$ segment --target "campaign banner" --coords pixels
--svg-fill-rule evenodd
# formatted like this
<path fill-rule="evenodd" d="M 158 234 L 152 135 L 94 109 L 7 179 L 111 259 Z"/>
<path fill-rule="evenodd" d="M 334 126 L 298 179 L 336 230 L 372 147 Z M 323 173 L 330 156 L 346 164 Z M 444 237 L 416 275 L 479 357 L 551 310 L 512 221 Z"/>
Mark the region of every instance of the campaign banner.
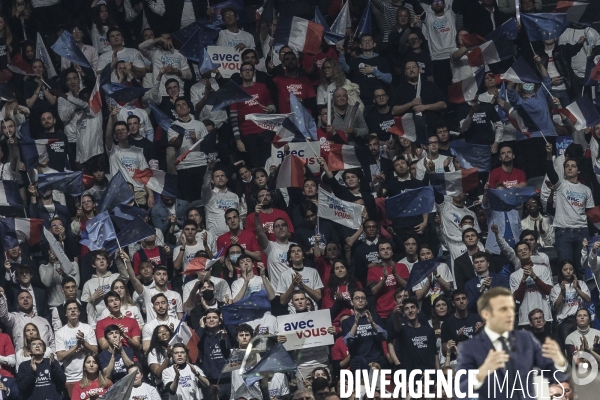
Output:
<path fill-rule="evenodd" d="M 319 154 L 320 148 L 320 142 L 310 142 L 310 144 L 306 142 L 289 142 L 289 154 L 295 155 L 305 160 L 311 172 L 316 173 L 320 173 L 320 167 L 317 161 L 315 153 Z M 284 147 L 277 148 L 272 146 L 271 158 L 273 165 L 277 166 L 280 165 L 284 157 L 285 153 Z"/>
<path fill-rule="evenodd" d="M 277 318 L 278 323 L 279 335 L 285 335 L 288 339 L 283 345 L 287 351 L 310 348 L 320 346 L 334 345 L 334 336 L 329 334 L 327 330 L 332 324 L 329 310 L 321 310 L 317 311 L 308 312 L 279 316 Z"/>
<path fill-rule="evenodd" d="M 557 157 L 564 154 L 564 153 L 566 149 L 570 144 L 574 142 L 573 137 L 571 136 L 557 136 L 556 139 L 556 155 Z"/>
<path fill-rule="evenodd" d="M 246 350 L 240 349 L 234 349 L 222 370 L 222 373 L 231 372 L 229 371 L 239 370 L 241 366 L 245 356 Z"/>
<path fill-rule="evenodd" d="M 357 204 L 344 201 L 327 192 L 320 187 L 319 189 L 318 204 L 318 217 L 327 219 L 352 229 L 359 229 L 362 223 L 362 213 L 364 206 Z"/>
<path fill-rule="evenodd" d="M 219 65 L 219 71 L 224 78 L 230 78 L 234 73 L 239 72 L 242 62 L 241 57 L 241 53 L 232 47 L 218 46 L 206 46 L 211 59 L 214 63 Z"/>

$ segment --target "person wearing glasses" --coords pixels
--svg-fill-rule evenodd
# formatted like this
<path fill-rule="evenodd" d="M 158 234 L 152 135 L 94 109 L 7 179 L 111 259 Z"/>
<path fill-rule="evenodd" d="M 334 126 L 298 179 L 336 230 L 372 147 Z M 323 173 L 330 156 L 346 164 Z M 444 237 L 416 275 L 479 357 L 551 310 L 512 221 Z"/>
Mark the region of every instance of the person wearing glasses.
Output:
<path fill-rule="evenodd" d="M 62 393 L 65 388 L 66 376 L 58 361 L 55 359 L 53 353 L 49 358 L 45 358 L 46 344 L 43 340 L 38 338 L 31 341 L 30 346 L 31 360 L 22 362 L 17 375 L 17 382 L 21 395 L 21 399 L 26 400 L 42 399 L 55 400 L 62 399 Z"/>
<path fill-rule="evenodd" d="M 424 38 L 422 33 L 418 31 L 413 31 L 408 36 L 407 42 L 408 48 L 406 53 L 398 65 L 403 66 L 406 62 L 413 61 L 418 64 L 420 72 L 428 81 L 433 82 L 433 64 L 429 52 L 427 48 L 427 44 L 423 45 Z M 402 67 L 395 67 L 398 68 Z"/>
<path fill-rule="evenodd" d="M 216 46 L 234 47 L 236 51 L 241 51 L 247 48 L 255 49 L 255 41 L 253 35 L 238 28 L 238 15 L 236 9 L 232 7 L 221 9 L 221 14 L 222 20 L 227 29 L 220 30 Z"/>
<path fill-rule="evenodd" d="M 82 52 L 85 57 L 91 66 L 93 71 L 97 71 L 98 61 L 99 56 L 98 52 L 94 46 L 87 45 L 83 43 L 84 32 L 88 29 L 78 24 L 71 26 L 70 32 L 76 44 Z M 65 70 L 75 65 L 70 61 L 61 56 L 61 70 Z"/>
<path fill-rule="evenodd" d="M 253 166 L 260 167 L 264 166 L 271 153 L 270 146 L 265 146 L 265 142 L 271 142 L 275 134 L 272 131 L 261 128 L 252 121 L 246 119 L 246 115 L 255 113 L 260 114 L 267 114 L 276 112 L 270 92 L 266 85 L 255 81 L 255 65 L 250 62 L 245 62 L 241 64 L 240 72 L 242 81 L 241 88 L 253 98 L 245 102 L 235 103 L 230 106 L 230 119 L 233 132 L 236 143 L 237 149 L 246 160 Z"/>
<path fill-rule="evenodd" d="M 391 113 L 391 108 L 389 102 L 389 96 L 388 92 L 385 88 L 381 87 L 374 90 L 372 103 L 373 101 L 375 108 L 370 113 L 365 115 L 365 121 L 367 125 L 369 134 L 376 134 L 380 141 L 388 141 L 392 135 L 387 130 L 394 125 L 394 118 Z"/>

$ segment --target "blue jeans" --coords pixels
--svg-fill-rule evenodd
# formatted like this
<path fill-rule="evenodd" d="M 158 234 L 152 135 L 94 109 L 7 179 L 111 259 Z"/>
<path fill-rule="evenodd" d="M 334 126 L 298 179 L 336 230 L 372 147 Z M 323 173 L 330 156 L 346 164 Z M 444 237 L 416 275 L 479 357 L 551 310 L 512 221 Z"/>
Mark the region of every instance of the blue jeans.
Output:
<path fill-rule="evenodd" d="M 589 236 L 589 232 L 587 228 L 555 228 L 555 245 L 558 255 L 559 262 L 566 259 L 570 260 L 574 263 L 576 275 L 580 279 L 582 279 L 584 275 L 584 271 L 581 262 L 582 241 Z"/>

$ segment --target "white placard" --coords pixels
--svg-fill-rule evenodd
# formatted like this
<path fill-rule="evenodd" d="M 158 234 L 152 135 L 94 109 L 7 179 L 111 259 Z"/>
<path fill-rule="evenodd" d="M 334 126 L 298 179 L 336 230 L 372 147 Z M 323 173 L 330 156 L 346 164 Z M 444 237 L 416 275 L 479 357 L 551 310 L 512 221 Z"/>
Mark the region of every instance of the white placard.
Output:
<path fill-rule="evenodd" d="M 320 143 L 315 141 L 309 143 L 305 142 L 297 142 L 289 143 L 289 150 L 290 154 L 296 155 L 301 158 L 305 159 L 311 172 L 316 173 L 320 172 L 320 167 L 316 159 L 315 152 L 318 154 L 320 151 Z M 279 166 L 283 160 L 284 152 L 284 147 L 276 148 L 273 144 L 272 146 L 271 159 L 274 165 Z"/>
<path fill-rule="evenodd" d="M 218 46 L 207 46 L 207 50 L 212 60 L 215 64 L 219 64 L 219 71 L 224 78 L 230 78 L 234 73 L 239 72 L 242 64 L 241 53 L 232 47 Z"/>
<path fill-rule="evenodd" d="M 290 351 L 334 344 L 334 336 L 328 333 L 327 329 L 332 326 L 330 310 L 318 310 L 320 311 L 307 312 L 295 314 L 285 315 L 277 317 L 278 325 L 278 334 L 287 336 L 287 341 L 283 344 L 286 350 Z"/>

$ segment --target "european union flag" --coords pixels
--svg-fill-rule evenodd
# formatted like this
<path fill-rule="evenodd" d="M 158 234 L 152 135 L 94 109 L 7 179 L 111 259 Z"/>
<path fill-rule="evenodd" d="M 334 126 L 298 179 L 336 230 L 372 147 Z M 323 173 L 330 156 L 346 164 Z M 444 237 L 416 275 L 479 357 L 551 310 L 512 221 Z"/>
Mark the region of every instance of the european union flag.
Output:
<path fill-rule="evenodd" d="M 187 58 L 194 61 L 199 62 L 202 58 L 203 52 L 206 46 L 214 44 L 218 36 L 219 31 L 207 25 L 205 26 L 196 25 L 196 29 L 191 34 L 183 43 L 182 47 L 178 51 Z"/>
<path fill-rule="evenodd" d="M 507 40 L 512 41 L 516 40 L 517 36 L 517 23 L 516 18 L 511 18 L 499 27 L 494 30 L 484 37 L 489 41 L 505 37 Z"/>
<path fill-rule="evenodd" d="M 47 190 L 56 190 L 61 191 L 66 194 L 75 195 L 80 195 L 84 192 L 83 177 L 83 172 L 79 171 L 80 172 L 63 172 L 48 174 L 41 174 L 38 178 L 38 192 L 44 192 Z"/>
<path fill-rule="evenodd" d="M 0 206 L 7 206 L 19 208 L 23 208 L 23 201 L 20 195 L 18 184 L 16 181 L 10 180 L 2 180 L 0 186 Z"/>
<path fill-rule="evenodd" d="M 109 83 L 102 86 L 102 89 L 105 91 L 106 95 L 112 98 L 117 101 L 128 103 L 144 95 L 149 89 L 147 88 L 133 86 L 129 86 L 118 83 Z"/>
<path fill-rule="evenodd" d="M 206 48 L 205 47 L 203 54 L 203 59 L 199 69 L 200 70 L 200 74 L 204 74 L 211 71 L 216 69 L 219 68 L 220 64 L 217 64 L 213 62 Z"/>
<path fill-rule="evenodd" d="M 25 164 L 26 169 L 31 169 L 37 167 L 39 164 L 39 153 L 38 153 L 36 141 L 32 139 L 28 136 L 22 135 L 19 141 L 19 145 L 21 152 L 22 157 L 21 161 Z"/>
<path fill-rule="evenodd" d="M 492 189 L 488 190 L 488 196 L 490 208 L 495 211 L 510 211 L 520 206 L 529 199 L 537 195 L 535 188 L 531 187 L 525 187 L 523 188 L 499 189 Z"/>
<path fill-rule="evenodd" d="M 530 41 L 536 41 L 547 40 L 557 38 L 568 28 L 567 13 L 529 13 L 521 15 L 522 24 L 525 29 Z"/>
<path fill-rule="evenodd" d="M 600 241 L 600 235 L 596 235 L 588 239 L 588 243 L 587 250 L 588 254 L 590 252 L 594 244 L 595 243 Z M 600 248 L 597 252 L 597 254 L 600 253 Z"/>
<path fill-rule="evenodd" d="M 414 264 L 410 272 L 409 280 L 408 278 L 407 283 L 407 290 L 412 290 L 412 288 L 422 282 L 426 278 L 440 265 L 439 258 L 434 258 L 432 259 L 418 262 Z"/>
<path fill-rule="evenodd" d="M 103 249 L 105 243 L 116 238 L 117 237 L 116 232 L 109 215 L 108 211 L 104 211 L 86 222 L 86 226 L 81 236 L 80 244 L 87 246 L 91 251 Z"/>
<path fill-rule="evenodd" d="M 371 5 L 370 0 L 367 4 L 364 12 L 358 26 L 357 37 L 361 38 L 360 37 L 365 34 L 372 34 L 372 28 Z"/>
<path fill-rule="evenodd" d="M 450 147 L 454 154 L 458 157 L 461 167 L 469 169 L 474 167 L 478 168 L 480 172 L 489 172 L 491 168 L 491 150 L 490 146 L 467 143 L 463 140 L 456 140 L 450 142 Z"/>
<path fill-rule="evenodd" d="M 333 43 L 337 43 L 337 42 L 342 40 L 346 37 L 344 35 L 338 34 L 330 31 L 330 28 L 325 18 L 318 7 L 315 7 L 315 16 L 313 22 L 317 23 L 324 27 L 323 37 Z"/>
<path fill-rule="evenodd" d="M 296 365 L 294 361 L 285 349 L 285 348 L 281 343 L 277 343 L 263 355 L 260 361 L 252 368 L 243 374 L 242 376 L 247 386 L 252 386 L 262 378 L 263 374 L 279 372 L 283 373 L 296 371 L 297 369 Z"/>
<path fill-rule="evenodd" d="M 201 141 L 199 148 L 200 151 L 206 154 L 217 153 L 217 147 L 216 149 L 217 139 L 217 129 L 212 129 Z M 176 194 L 176 190 L 174 190 L 171 194 Z"/>
<path fill-rule="evenodd" d="M 210 94 L 206 104 L 213 106 L 212 111 L 221 110 L 232 104 L 247 101 L 252 99 L 252 96 L 245 91 L 237 84 L 234 81 L 230 80 L 223 85 L 215 92 Z"/>
<path fill-rule="evenodd" d="M 175 131 L 180 135 L 185 134 L 185 129 L 178 125 L 173 124 L 173 121 L 157 107 L 157 106 L 150 102 L 149 105 L 155 117 L 157 123 L 164 131 L 165 136 L 170 128 Z"/>
<path fill-rule="evenodd" d="M 223 316 L 224 325 L 236 325 L 262 317 L 266 311 L 271 311 L 271 305 L 266 290 L 263 289 L 252 293 L 241 300 L 229 305 L 225 305 L 221 308 Z"/>
<path fill-rule="evenodd" d="M 68 60 L 83 67 L 92 68 L 88 61 L 81 50 L 77 45 L 72 35 L 68 30 L 64 30 L 62 35 L 58 39 L 51 47 L 54 52 Z"/>
<path fill-rule="evenodd" d="M 398 218 L 415 216 L 430 213 L 434 205 L 434 197 L 433 188 L 429 186 L 421 188 L 407 190 L 395 196 L 386 199 L 385 202 L 387 216 L 390 218 Z"/>
<path fill-rule="evenodd" d="M 271 25 L 275 16 L 275 12 L 274 7 L 273 0 L 267 0 L 264 4 L 263 6 L 263 10 L 260 17 L 260 23 L 263 24 Z"/>
<path fill-rule="evenodd" d="M 127 203 L 132 200 L 133 200 L 134 196 L 125 179 L 121 171 L 118 171 L 109 182 L 98 207 L 98 212 L 108 211 L 112 210 L 118 205 Z"/>
<path fill-rule="evenodd" d="M 122 248 L 131 244 L 136 243 L 148 237 L 156 234 L 155 229 L 151 227 L 139 217 L 137 217 L 121 230 L 117 235 L 118 240 L 112 240 L 105 243 L 106 251 L 110 254 L 118 250 L 119 244 Z"/>
<path fill-rule="evenodd" d="M 289 118 L 298 129 L 299 132 L 307 139 L 317 140 L 317 130 L 315 121 L 313 117 L 292 92 L 290 92 L 290 104 L 291 114 Z"/>
<path fill-rule="evenodd" d="M 123 218 L 127 220 L 133 220 L 137 217 L 144 219 L 148 215 L 148 211 L 135 206 L 131 206 L 124 204 L 118 204 L 113 210 L 114 215 L 118 217 Z"/>

